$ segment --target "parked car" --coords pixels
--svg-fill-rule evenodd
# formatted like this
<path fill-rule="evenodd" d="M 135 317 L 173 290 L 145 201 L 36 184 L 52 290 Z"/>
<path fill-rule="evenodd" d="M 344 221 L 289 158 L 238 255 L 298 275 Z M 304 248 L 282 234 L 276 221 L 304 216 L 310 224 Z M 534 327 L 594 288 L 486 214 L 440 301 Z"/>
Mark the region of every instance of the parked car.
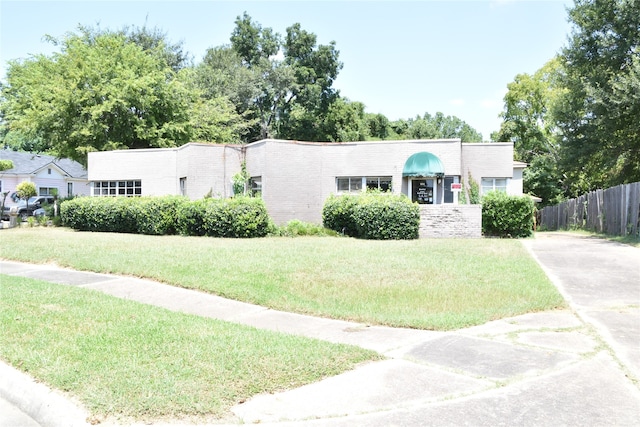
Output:
<path fill-rule="evenodd" d="M 46 204 L 51 204 L 55 201 L 53 196 L 34 196 L 29 198 L 27 203 L 23 200 L 19 201 L 18 205 L 14 206 L 17 210 L 17 214 L 23 222 L 30 216 L 34 215 L 34 212 L 42 208 Z M 2 215 L 2 220 L 8 220 L 10 216 L 10 211 L 11 207 L 5 205 Z"/>

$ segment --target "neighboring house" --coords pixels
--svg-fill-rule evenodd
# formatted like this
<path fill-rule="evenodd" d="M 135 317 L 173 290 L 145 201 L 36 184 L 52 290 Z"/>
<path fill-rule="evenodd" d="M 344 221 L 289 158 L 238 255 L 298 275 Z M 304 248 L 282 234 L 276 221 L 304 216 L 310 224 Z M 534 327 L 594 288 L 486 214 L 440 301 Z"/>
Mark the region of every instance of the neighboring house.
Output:
<path fill-rule="evenodd" d="M 0 192 L 10 192 L 4 203 L 8 206 L 15 205 L 18 201 L 10 197 L 16 190 L 17 185 L 24 181 L 34 182 L 38 195 L 42 196 L 51 195 L 57 191 L 58 196 L 62 198 L 74 195 L 90 195 L 90 188 L 87 178 L 87 170 L 78 162 L 68 159 L 58 159 L 54 156 L 15 151 L 3 148 L 0 152 L 0 160 L 10 160 L 13 164 L 13 168 L 0 172 Z"/>
<path fill-rule="evenodd" d="M 88 175 L 92 196 L 135 196 L 184 195 L 192 199 L 199 199 L 208 194 L 214 197 L 228 197 L 233 195 L 233 177 L 240 172 L 243 162 L 250 176 L 249 191 L 261 194 L 271 217 L 276 223 L 281 224 L 293 219 L 318 223 L 322 222 L 322 210 L 325 200 L 332 194 L 356 193 L 368 188 L 377 188 L 407 195 L 420 204 L 455 207 L 458 212 L 458 200 L 466 194 L 458 191 L 461 181 L 467 182 L 470 176 L 477 182 L 483 192 L 498 190 L 517 195 L 522 195 L 522 171 L 527 164 L 513 161 L 513 143 L 463 143 L 458 139 L 349 142 L 345 143 L 316 143 L 267 139 L 245 145 L 233 145 L 190 143 L 177 148 L 122 150 L 88 153 Z"/>

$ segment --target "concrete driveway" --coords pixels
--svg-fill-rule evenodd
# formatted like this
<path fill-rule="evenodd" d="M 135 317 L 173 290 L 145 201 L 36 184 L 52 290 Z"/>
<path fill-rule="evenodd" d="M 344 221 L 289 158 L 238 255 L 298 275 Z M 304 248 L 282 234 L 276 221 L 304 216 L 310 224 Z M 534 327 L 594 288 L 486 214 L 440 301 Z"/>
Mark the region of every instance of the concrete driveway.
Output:
<path fill-rule="evenodd" d="M 594 237 L 570 233 L 538 233 L 535 239 L 523 241 L 571 306 L 582 320 L 596 328 L 598 333 L 611 348 L 636 381 L 640 380 L 640 249 Z"/>

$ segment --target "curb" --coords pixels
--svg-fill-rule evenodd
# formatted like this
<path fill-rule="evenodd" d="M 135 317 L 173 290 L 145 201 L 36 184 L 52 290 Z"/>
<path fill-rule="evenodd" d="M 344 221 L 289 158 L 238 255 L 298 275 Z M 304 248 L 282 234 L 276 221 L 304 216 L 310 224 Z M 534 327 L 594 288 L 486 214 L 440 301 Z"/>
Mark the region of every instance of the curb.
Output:
<path fill-rule="evenodd" d="M 60 393 L 36 381 L 31 377 L 10 366 L 4 362 L 0 360 L 0 396 L 29 416 L 43 427 L 86 427 L 91 425 L 87 422 L 88 412 L 74 404 Z"/>

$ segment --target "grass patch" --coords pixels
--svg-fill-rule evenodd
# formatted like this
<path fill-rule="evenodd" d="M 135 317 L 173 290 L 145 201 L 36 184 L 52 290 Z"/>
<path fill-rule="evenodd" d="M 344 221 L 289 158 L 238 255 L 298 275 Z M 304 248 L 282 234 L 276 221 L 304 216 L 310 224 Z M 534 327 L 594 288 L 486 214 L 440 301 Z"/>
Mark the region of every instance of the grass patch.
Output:
<path fill-rule="evenodd" d="M 519 241 L 498 239 L 379 241 L 366 241 L 347 238 L 312 237 L 244 239 L 223 239 L 176 236 L 149 236 L 121 234 L 76 232 L 61 228 L 8 229 L 0 233 L 3 258 L 39 263 L 54 262 L 62 266 L 105 273 L 125 274 L 156 279 L 170 284 L 204 291 L 281 310 L 376 324 L 426 329 L 449 330 L 484 323 L 494 319 L 564 306 L 563 299 Z"/>
<path fill-rule="evenodd" d="M 0 276 L 2 295 L 0 317 L 0 357 L 15 366 L 53 387 L 72 393 L 97 417 L 132 418 L 136 420 L 173 419 L 221 419 L 231 416 L 228 408 L 258 393 L 268 393 L 296 387 L 348 370 L 361 362 L 381 358 L 376 353 L 355 347 L 281 334 L 170 311 L 105 295 L 94 291 L 18 277 Z"/>

